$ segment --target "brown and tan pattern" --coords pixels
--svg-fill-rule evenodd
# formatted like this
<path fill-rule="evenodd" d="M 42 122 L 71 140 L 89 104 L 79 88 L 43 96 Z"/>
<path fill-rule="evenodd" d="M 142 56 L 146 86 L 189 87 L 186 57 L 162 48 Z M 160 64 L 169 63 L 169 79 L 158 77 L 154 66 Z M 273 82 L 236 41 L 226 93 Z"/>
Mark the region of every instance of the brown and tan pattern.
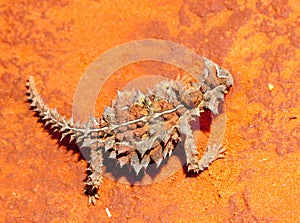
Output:
<path fill-rule="evenodd" d="M 31 106 L 45 122 L 45 126 L 49 125 L 51 130 L 62 132 L 60 141 L 68 134 L 72 142 L 73 138 L 80 147 L 90 147 L 89 168 L 90 174 L 86 183 L 86 192 L 89 197 L 89 203 L 94 203 L 99 196 L 97 192 L 102 181 L 103 153 L 107 151 L 110 153 L 109 158 L 117 159 L 121 167 L 125 164 L 130 164 L 138 176 L 142 167 L 146 169 L 150 162 L 154 162 L 159 166 L 163 159 L 174 150 L 179 140 L 184 141 L 185 154 L 187 159 L 188 171 L 193 171 L 197 173 L 204 170 L 215 160 L 223 156 L 224 149 L 219 145 L 208 146 L 205 153 L 201 159 L 198 158 L 198 153 L 191 127 L 189 122 L 207 109 L 218 115 L 219 101 L 224 99 L 224 95 L 233 84 L 233 79 L 230 73 L 207 59 L 203 57 L 203 75 L 194 80 L 183 77 L 184 82 L 170 80 L 166 80 L 156 85 L 154 89 L 150 90 L 145 94 L 137 90 L 118 92 L 118 96 L 109 107 L 105 107 L 102 117 L 98 118 L 92 117 L 88 123 L 74 123 L 73 118 L 68 120 L 54 109 L 49 108 L 44 102 L 37 90 L 33 77 L 29 77 L 27 84 L 28 88 L 28 99 L 31 103 Z"/>

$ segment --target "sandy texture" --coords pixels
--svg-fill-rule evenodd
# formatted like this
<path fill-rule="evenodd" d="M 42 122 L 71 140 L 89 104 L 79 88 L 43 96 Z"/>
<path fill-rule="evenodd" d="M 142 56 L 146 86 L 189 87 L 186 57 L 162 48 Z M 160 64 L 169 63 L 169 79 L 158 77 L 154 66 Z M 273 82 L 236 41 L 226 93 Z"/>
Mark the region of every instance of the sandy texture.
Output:
<path fill-rule="evenodd" d="M 238 222 L 300 222 L 300 102 L 300 9 L 298 0 L 248 1 L 227 0 L 223 2 L 214 0 L 200 1 L 193 0 L 173 1 L 68 1 L 2 0 L 0 4 L 0 118 L 0 222 Z M 130 186 L 104 179 L 104 183 L 100 190 L 100 199 L 95 206 L 87 206 L 87 198 L 82 194 L 86 163 L 74 145 L 69 145 L 66 140 L 59 144 L 57 135 L 52 135 L 44 128 L 26 102 L 25 82 L 29 75 L 35 76 L 37 87 L 48 104 L 67 116 L 71 116 L 73 96 L 81 76 L 92 61 L 114 46 L 133 40 L 146 38 L 158 38 L 181 43 L 229 70 L 234 76 L 235 84 L 226 98 L 228 120 L 224 144 L 227 149 L 226 158 L 215 162 L 210 168 L 199 175 L 187 174 L 184 167 L 169 179 L 147 186 Z M 116 95 L 116 91 L 135 78 L 153 73 L 175 77 L 180 71 L 174 67 L 156 62 L 145 62 L 124 67 L 108 80 L 98 99 L 97 113 L 101 114 L 105 105 Z M 106 208 L 111 212 L 111 219 L 107 215 Z"/>

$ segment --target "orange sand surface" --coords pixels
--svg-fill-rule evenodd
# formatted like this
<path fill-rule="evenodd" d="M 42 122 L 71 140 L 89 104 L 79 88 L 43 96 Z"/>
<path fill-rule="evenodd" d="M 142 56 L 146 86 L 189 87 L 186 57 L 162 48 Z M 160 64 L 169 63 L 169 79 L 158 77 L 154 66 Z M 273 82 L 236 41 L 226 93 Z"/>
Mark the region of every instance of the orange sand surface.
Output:
<path fill-rule="evenodd" d="M 231 0 L 221 1 L 214 0 L 152 1 L 98 1 L 94 0 L 72 1 L 0 0 L 0 118 L 0 222 L 300 222 L 300 29 L 300 0 L 246 1 Z M 37 87 L 46 102 L 69 118 L 72 111 L 72 101 L 78 82 L 90 63 L 103 53 L 117 45 L 135 40 L 149 38 L 165 39 L 179 43 L 212 60 L 230 71 L 234 77 L 235 85 L 226 97 L 227 121 L 224 144 L 227 149 L 225 158 L 217 160 L 205 171 L 198 175 L 187 174 L 185 166 L 168 179 L 146 186 L 131 186 L 105 179 L 100 189 L 100 198 L 95 206 L 87 206 L 87 198 L 82 192 L 86 175 L 85 171 L 87 164 L 78 151 L 76 146 L 68 144 L 65 140 L 61 143 L 45 129 L 26 101 L 26 90 L 25 83 L 29 75 L 35 76 Z M 124 67 L 109 79 L 99 95 L 97 113 L 101 115 L 104 105 L 108 105 L 122 86 L 141 75 L 171 73 L 175 78 L 179 70 L 157 62 L 142 62 Z M 106 214 L 106 207 L 111 212 L 111 218 Z M 275 86 L 269 89 L 268 84 Z"/>

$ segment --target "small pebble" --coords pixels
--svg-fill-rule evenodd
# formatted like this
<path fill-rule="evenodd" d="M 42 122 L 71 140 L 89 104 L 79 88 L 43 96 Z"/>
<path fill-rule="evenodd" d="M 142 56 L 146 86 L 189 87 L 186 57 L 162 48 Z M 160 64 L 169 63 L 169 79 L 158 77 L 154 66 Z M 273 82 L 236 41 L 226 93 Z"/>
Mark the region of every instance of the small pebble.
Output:
<path fill-rule="evenodd" d="M 112 216 L 108 208 L 105 209 L 105 210 L 107 214 L 107 215 L 110 219 Z"/>
<path fill-rule="evenodd" d="M 273 85 L 270 83 L 268 83 L 268 90 L 271 91 L 274 89 L 274 85 Z"/>

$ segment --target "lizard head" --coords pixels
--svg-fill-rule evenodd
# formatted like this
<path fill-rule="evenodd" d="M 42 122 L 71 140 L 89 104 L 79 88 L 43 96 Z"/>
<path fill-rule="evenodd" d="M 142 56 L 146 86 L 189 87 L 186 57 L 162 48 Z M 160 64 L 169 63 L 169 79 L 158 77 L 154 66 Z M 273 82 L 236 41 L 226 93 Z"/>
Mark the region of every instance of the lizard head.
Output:
<path fill-rule="evenodd" d="M 212 90 L 217 87 L 223 85 L 226 91 L 233 85 L 233 78 L 231 74 L 229 72 L 208 59 L 204 58 L 204 64 L 205 64 L 203 72 L 202 71 L 203 76 L 199 76 L 199 79 L 201 83 L 201 87 L 200 88 L 201 92 L 205 93 L 207 91 Z"/>

